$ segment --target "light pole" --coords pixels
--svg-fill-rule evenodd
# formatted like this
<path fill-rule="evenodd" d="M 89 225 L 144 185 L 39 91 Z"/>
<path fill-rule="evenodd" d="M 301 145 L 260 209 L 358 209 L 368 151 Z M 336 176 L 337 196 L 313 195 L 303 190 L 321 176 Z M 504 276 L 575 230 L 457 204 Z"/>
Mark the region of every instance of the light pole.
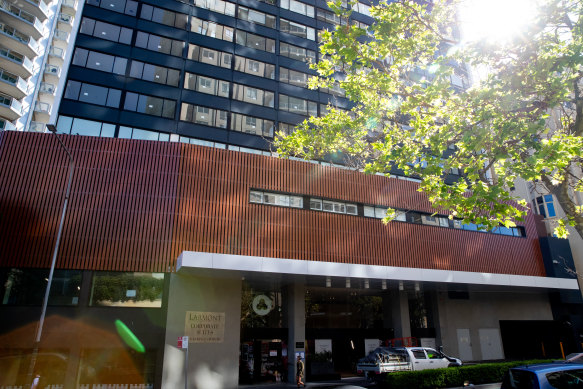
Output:
<path fill-rule="evenodd" d="M 53 276 L 63 228 L 67 207 L 71 189 L 74 169 L 74 161 L 71 154 L 58 135 L 54 124 L 47 124 L 46 126 L 48 130 L 54 134 L 60 145 L 68 155 L 69 159 L 69 173 L 67 187 L 56 240 L 52 258 L 50 270 L 45 291 L 39 323 L 36 334 L 29 372 L 29 383 L 32 383 L 32 381 L 38 353 L 39 345 L 41 339 L 43 328 Z"/>

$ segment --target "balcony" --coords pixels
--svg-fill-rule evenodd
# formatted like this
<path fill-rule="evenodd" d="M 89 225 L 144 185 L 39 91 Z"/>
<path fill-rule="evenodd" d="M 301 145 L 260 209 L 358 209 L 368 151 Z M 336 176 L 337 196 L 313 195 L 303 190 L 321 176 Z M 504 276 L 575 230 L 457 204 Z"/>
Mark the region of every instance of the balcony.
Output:
<path fill-rule="evenodd" d="M 53 65 L 49 64 L 46 64 L 45 67 L 44 73 L 46 81 L 52 81 L 56 83 L 58 83 L 59 78 L 61 73 L 61 68 L 58 66 Z"/>
<path fill-rule="evenodd" d="M 58 29 L 65 31 L 70 32 L 72 28 L 74 17 L 74 16 L 69 14 L 63 13 L 59 13 L 59 14 L 57 18 L 58 22 Z"/>
<path fill-rule="evenodd" d="M 10 121 L 14 121 L 22 116 L 22 106 L 20 102 L 13 97 L 0 94 L 0 118 L 6 119 Z"/>
<path fill-rule="evenodd" d="M 0 119 L 0 131 L 16 131 L 16 126 L 12 123 L 9 121 L 2 119 Z"/>
<path fill-rule="evenodd" d="M 38 40 L 44 33 L 44 27 L 37 17 L 9 3 L 5 0 L 0 0 L 0 22 L 15 25 L 17 25 L 22 33 L 29 35 Z"/>
<path fill-rule="evenodd" d="M 6 48 L 0 46 L 0 67 L 23 78 L 27 78 L 31 76 L 33 72 L 33 65 L 31 61 L 26 57 L 16 52 L 14 52 Z"/>
<path fill-rule="evenodd" d="M 63 0 L 61 4 L 62 4 L 62 10 L 70 9 L 69 10 L 73 11 L 68 13 L 75 14 L 77 6 L 77 1 L 75 0 Z"/>
<path fill-rule="evenodd" d="M 31 121 L 29 129 L 29 131 L 34 132 L 38 132 L 42 133 L 45 132 L 46 123 L 42 122 Z"/>
<path fill-rule="evenodd" d="M 37 42 L 29 36 L 5 24 L 0 23 L 0 38 L 2 41 L 2 45 L 7 48 L 18 52 L 30 58 L 33 58 L 39 55 L 39 46 Z"/>
<path fill-rule="evenodd" d="M 34 120 L 38 122 L 41 122 L 46 123 L 50 120 L 51 110 L 52 108 L 50 104 L 42 102 L 37 101 L 35 102 L 34 113 Z"/>
<path fill-rule="evenodd" d="M 57 29 L 56 29 L 54 33 L 54 39 L 62 41 L 68 43 L 69 41 L 69 34 L 68 32 Z"/>
<path fill-rule="evenodd" d="M 13 4 L 18 7 L 19 7 L 24 11 L 38 18 L 40 22 L 44 22 L 48 18 L 49 14 L 49 8 L 45 2 L 41 0 L 8 0 L 9 3 Z"/>
<path fill-rule="evenodd" d="M 65 56 L 65 51 L 61 48 L 53 46 L 52 46 L 49 51 L 49 55 L 52 59 L 56 59 L 57 60 L 62 64 Z"/>
<path fill-rule="evenodd" d="M 54 96 L 56 91 L 56 86 L 52 84 L 44 82 L 43 82 L 40 84 L 39 93 L 43 94 L 52 95 Z"/>
<path fill-rule="evenodd" d="M 21 99 L 27 95 L 28 91 L 28 83 L 22 78 L 3 69 L 0 69 L 0 92 L 14 97 L 18 99 Z"/>

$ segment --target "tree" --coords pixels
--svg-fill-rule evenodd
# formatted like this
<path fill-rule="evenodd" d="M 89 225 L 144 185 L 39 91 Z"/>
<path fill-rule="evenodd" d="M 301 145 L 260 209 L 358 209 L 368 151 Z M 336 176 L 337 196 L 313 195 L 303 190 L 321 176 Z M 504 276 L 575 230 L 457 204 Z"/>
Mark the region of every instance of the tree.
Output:
<path fill-rule="evenodd" d="M 340 156 L 348 163 L 369 173 L 387 174 L 396 169 L 421 179 L 419 187 L 437 209 L 450 211 L 452 216 L 480 225 L 484 229 L 495 228 L 501 223 L 510 228 L 527 214 L 527 203 L 513 195 L 513 187 L 518 179 L 539 183 L 555 196 L 568 217 L 559 222 L 555 232 L 562 237 L 567 237 L 566 224 L 572 225 L 583 238 L 583 214 L 573 195 L 583 190 L 581 170 L 583 151 L 583 55 L 583 2 L 579 0 L 542 0 L 528 4 L 537 11 L 524 33 L 494 44 L 488 41 L 459 42 L 455 20 L 459 1 L 450 0 L 382 2 L 370 11 L 375 23 L 367 28 L 350 21 L 350 11 L 338 1 L 327 3 L 344 21 L 333 30 L 322 32 L 321 61 L 311 65 L 320 75 L 310 80 L 310 88 L 330 88 L 337 82 L 355 106 L 350 110 L 341 110 L 329 104 L 326 116 L 308 118 L 290 134 L 278 133 L 275 143 L 281 156 L 297 156 L 309 159 L 328 159 Z M 487 70 L 487 76 L 469 88 L 458 88 L 451 83 L 466 72 L 466 65 Z M 451 172 L 460 172 L 460 178 L 451 183 Z M 395 216 L 395 210 L 388 210 L 387 221 Z"/>

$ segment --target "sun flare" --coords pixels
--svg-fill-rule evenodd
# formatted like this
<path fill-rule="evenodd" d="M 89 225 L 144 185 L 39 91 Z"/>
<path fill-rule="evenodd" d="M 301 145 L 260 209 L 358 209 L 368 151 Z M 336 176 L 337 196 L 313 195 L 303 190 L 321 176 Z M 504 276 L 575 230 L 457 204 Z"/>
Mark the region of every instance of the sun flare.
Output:
<path fill-rule="evenodd" d="M 464 41 L 486 40 L 495 42 L 507 40 L 512 38 L 524 31 L 526 26 L 534 19 L 536 8 L 536 1 L 530 0 L 463 0 L 460 4 L 460 16 L 462 39 Z"/>

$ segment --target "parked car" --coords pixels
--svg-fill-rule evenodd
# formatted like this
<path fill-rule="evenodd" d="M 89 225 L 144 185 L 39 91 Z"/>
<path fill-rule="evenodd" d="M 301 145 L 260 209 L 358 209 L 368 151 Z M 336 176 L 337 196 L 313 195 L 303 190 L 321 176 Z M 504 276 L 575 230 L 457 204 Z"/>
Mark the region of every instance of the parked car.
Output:
<path fill-rule="evenodd" d="M 398 371 L 413 371 L 429 369 L 443 368 L 451 366 L 462 366 L 461 360 L 447 356 L 443 352 L 425 347 L 400 347 L 396 348 L 388 347 L 379 347 L 373 351 L 367 356 L 359 360 L 357 367 L 358 374 L 364 373 L 369 378 L 373 375 L 378 375 Z"/>
<path fill-rule="evenodd" d="M 579 363 L 559 362 L 551 363 L 522 366 L 510 369 L 504 378 L 501 389 L 583 389 L 583 364 Z"/>

